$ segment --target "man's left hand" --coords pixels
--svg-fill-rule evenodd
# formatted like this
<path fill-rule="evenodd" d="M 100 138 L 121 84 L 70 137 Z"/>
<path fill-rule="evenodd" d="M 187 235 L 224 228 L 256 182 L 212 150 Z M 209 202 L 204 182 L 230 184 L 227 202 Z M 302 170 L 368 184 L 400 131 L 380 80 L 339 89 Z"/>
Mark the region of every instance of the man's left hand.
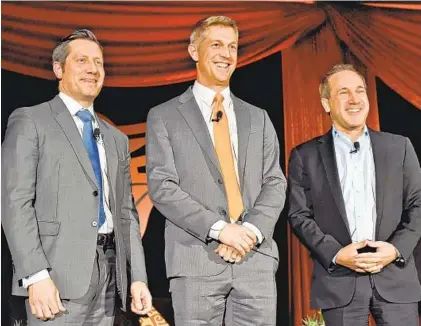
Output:
<path fill-rule="evenodd" d="M 379 241 L 368 241 L 367 246 L 378 249 L 373 253 L 361 253 L 356 256 L 356 262 L 357 266 L 369 273 L 377 273 L 381 271 L 385 267 L 395 260 L 398 256 L 398 252 L 396 248 L 391 244 L 387 242 Z"/>
<path fill-rule="evenodd" d="M 131 284 L 131 290 L 130 288 L 131 296 L 131 310 L 135 313 L 139 315 L 145 315 L 151 311 L 152 307 L 152 297 L 148 288 L 146 284 L 140 281 L 136 281 Z"/>

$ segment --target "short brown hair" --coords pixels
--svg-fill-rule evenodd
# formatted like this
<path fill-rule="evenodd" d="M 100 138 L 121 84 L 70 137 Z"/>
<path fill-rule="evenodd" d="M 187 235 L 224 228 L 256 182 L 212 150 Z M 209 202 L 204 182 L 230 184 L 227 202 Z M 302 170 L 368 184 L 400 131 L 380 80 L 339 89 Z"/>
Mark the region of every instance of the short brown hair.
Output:
<path fill-rule="evenodd" d="M 329 99 L 330 97 L 330 93 L 331 91 L 329 83 L 329 78 L 333 75 L 339 72 L 344 71 L 350 71 L 354 72 L 360 76 L 363 81 L 365 87 L 367 88 L 367 85 L 364 77 L 360 72 L 356 70 L 354 66 L 350 64 L 337 64 L 332 67 L 325 75 L 322 79 L 319 88 L 320 97 L 322 98 Z"/>
<path fill-rule="evenodd" d="M 94 33 L 87 29 L 74 30 L 71 34 L 70 34 L 62 38 L 58 41 L 56 46 L 53 51 L 52 58 L 53 62 L 59 62 L 62 67 L 64 67 L 65 60 L 69 54 L 69 43 L 74 40 L 79 39 L 84 39 L 92 41 L 96 43 L 100 48 L 103 52 L 103 48 L 94 34 Z"/>
<path fill-rule="evenodd" d="M 195 27 L 192 32 L 190 38 L 190 43 L 193 44 L 200 43 L 203 39 L 205 33 L 209 27 L 214 26 L 220 26 L 229 27 L 233 28 L 238 38 L 239 33 L 238 28 L 236 22 L 232 19 L 228 17 L 224 16 L 212 16 L 199 21 L 196 23 Z"/>

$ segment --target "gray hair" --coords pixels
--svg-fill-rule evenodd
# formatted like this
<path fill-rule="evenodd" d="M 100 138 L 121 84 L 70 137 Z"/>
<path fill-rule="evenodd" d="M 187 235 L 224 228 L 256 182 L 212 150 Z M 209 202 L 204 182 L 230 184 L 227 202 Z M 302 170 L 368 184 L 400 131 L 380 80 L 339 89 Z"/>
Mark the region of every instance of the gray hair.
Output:
<path fill-rule="evenodd" d="M 337 64 L 332 67 L 325 75 L 322 79 L 319 88 L 320 97 L 322 98 L 329 99 L 330 97 L 330 93 L 331 91 L 329 83 L 329 78 L 333 75 L 339 72 L 344 71 L 350 71 L 354 72 L 360 76 L 363 81 L 365 88 L 367 88 L 367 85 L 364 77 L 360 72 L 356 70 L 354 66 L 350 64 Z"/>
<path fill-rule="evenodd" d="M 52 58 L 53 62 L 59 62 L 62 67 L 64 67 L 65 60 L 69 54 L 69 43 L 74 40 L 79 39 L 83 39 L 92 41 L 96 43 L 100 48 L 103 52 L 103 48 L 94 34 L 94 33 L 87 29 L 74 30 L 71 34 L 70 34 L 62 38 L 58 41 L 56 46 L 53 51 Z"/>

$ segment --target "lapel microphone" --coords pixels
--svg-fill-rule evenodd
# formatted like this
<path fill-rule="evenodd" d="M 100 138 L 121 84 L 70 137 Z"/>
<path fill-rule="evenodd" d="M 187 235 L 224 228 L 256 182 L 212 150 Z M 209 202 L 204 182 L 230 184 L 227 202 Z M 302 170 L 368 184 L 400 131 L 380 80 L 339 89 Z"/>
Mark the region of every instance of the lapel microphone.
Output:
<path fill-rule="evenodd" d="M 360 147 L 360 143 L 358 141 L 353 144 L 354 148 L 354 150 L 351 150 L 350 153 L 351 154 L 357 153 L 359 151 Z"/>
<path fill-rule="evenodd" d="M 216 118 L 217 119 L 213 119 L 210 121 L 215 122 L 219 122 L 223 116 L 223 112 L 221 111 L 217 111 Z"/>
<path fill-rule="evenodd" d="M 93 136 L 96 142 L 99 142 L 101 138 L 101 133 L 99 128 L 95 128 L 93 131 Z"/>

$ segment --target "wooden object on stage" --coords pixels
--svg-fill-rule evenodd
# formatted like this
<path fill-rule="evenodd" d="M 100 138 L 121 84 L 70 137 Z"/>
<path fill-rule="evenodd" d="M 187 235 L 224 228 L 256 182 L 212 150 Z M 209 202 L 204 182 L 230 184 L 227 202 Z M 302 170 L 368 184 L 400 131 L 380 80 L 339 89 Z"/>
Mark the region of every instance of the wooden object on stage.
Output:
<path fill-rule="evenodd" d="M 147 317 L 140 317 L 139 320 L 139 326 L 170 326 L 161 314 L 154 308 L 152 308 L 152 310 L 148 315 Z"/>

